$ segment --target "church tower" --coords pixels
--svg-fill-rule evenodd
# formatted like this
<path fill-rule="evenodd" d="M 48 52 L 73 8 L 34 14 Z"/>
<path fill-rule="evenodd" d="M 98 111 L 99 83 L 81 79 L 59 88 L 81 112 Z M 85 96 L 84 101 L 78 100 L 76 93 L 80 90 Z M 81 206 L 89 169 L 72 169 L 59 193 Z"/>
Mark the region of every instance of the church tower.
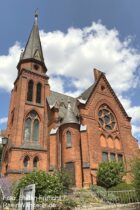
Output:
<path fill-rule="evenodd" d="M 17 67 L 18 73 L 17 77 L 14 83 L 14 87 L 11 94 L 10 109 L 9 108 L 8 124 L 7 131 L 8 143 L 3 152 L 3 157 L 2 174 L 7 175 L 13 178 L 22 174 L 28 173 L 29 172 L 36 168 L 46 171 L 48 166 L 47 159 L 48 159 L 47 154 L 48 130 L 48 121 L 47 110 L 46 97 L 50 95 L 50 90 L 48 82 L 48 76 L 46 75 L 47 69 L 45 65 L 42 49 L 39 33 L 38 22 L 38 16 L 39 15 L 35 14 L 35 18 L 32 30 L 26 45 L 25 49 L 22 53 Z"/>

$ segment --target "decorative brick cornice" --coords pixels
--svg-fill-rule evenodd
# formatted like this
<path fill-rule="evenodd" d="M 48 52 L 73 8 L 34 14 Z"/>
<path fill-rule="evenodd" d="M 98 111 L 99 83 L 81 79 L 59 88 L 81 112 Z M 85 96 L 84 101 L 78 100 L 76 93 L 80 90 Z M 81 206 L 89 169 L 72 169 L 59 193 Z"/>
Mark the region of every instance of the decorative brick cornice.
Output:
<path fill-rule="evenodd" d="M 25 75 L 21 75 L 25 72 L 31 75 L 39 76 L 44 79 L 47 80 L 50 78 L 45 74 L 42 74 L 38 72 L 36 72 L 32 70 L 23 68 L 24 69 L 21 69 L 18 75 L 18 76 L 15 81 L 14 84 L 15 85 L 20 76 L 24 77 L 25 79 L 26 77 Z"/>
<path fill-rule="evenodd" d="M 30 148 L 25 146 L 21 146 L 17 147 L 13 146 L 14 147 L 10 147 L 12 148 L 10 149 L 17 150 L 21 151 L 21 149 L 24 150 L 39 151 L 42 152 L 47 152 L 47 149 L 38 148 L 32 147 Z"/>

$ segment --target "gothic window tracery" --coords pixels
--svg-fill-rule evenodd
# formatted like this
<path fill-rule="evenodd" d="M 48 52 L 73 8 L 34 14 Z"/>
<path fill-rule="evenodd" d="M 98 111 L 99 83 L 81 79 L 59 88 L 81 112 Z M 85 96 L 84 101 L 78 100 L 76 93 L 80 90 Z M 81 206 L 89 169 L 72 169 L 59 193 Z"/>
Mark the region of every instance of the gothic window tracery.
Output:
<path fill-rule="evenodd" d="M 116 119 L 114 115 L 107 105 L 102 105 L 99 109 L 98 114 L 98 118 L 100 127 L 104 129 L 104 130 L 111 131 L 115 129 L 116 127 Z"/>
<path fill-rule="evenodd" d="M 39 138 L 39 122 L 38 115 L 35 111 L 31 111 L 28 115 L 25 121 L 24 134 L 24 142 L 30 142 L 37 143 Z"/>
<path fill-rule="evenodd" d="M 33 88 L 34 84 L 33 80 L 30 80 L 28 83 L 28 88 L 27 97 L 27 101 L 30 101 L 30 103 L 33 99 Z"/>
<path fill-rule="evenodd" d="M 41 103 L 41 93 L 42 87 L 41 83 L 39 83 L 37 84 L 36 95 L 36 103 Z"/>

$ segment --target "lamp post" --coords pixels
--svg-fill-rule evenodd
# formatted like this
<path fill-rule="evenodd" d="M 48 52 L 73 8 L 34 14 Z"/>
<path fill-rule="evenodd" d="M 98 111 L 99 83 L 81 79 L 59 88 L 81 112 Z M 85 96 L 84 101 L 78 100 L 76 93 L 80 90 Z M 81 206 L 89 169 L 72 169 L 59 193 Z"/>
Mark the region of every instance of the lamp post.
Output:
<path fill-rule="evenodd" d="M 8 142 L 8 138 L 7 137 L 3 137 L 2 140 L 2 145 L 6 145 Z"/>
<path fill-rule="evenodd" d="M 0 147 L 2 147 L 1 150 L 3 147 L 4 146 L 7 144 L 8 144 L 8 138 L 6 137 L 0 137 Z M 2 160 L 2 153 L 1 151 L 0 158 L 0 178 L 1 176 L 1 170 L 2 170 L 1 166 Z"/>

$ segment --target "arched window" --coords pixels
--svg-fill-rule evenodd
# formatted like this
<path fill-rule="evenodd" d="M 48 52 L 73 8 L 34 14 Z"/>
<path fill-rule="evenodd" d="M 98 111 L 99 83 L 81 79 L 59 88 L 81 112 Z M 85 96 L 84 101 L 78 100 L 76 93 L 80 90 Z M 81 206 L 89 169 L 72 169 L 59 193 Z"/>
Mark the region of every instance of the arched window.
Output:
<path fill-rule="evenodd" d="M 33 86 L 34 84 L 32 80 L 31 79 L 28 83 L 28 88 L 27 97 L 27 101 L 32 101 L 33 99 Z"/>
<path fill-rule="evenodd" d="M 39 131 L 39 120 L 37 119 L 35 119 L 33 125 L 33 141 L 36 142 L 38 141 Z"/>
<path fill-rule="evenodd" d="M 41 83 L 39 83 L 37 84 L 36 95 L 36 103 L 41 103 L 41 93 L 42 87 Z"/>
<path fill-rule="evenodd" d="M 38 168 L 38 166 L 39 158 L 37 157 L 35 157 L 33 161 L 33 167 L 34 169 Z"/>
<path fill-rule="evenodd" d="M 37 113 L 34 110 L 32 111 L 28 114 L 26 121 L 25 119 L 24 135 L 24 142 L 28 142 L 37 143 L 39 139 L 39 118 Z"/>
<path fill-rule="evenodd" d="M 68 131 L 66 133 L 66 145 L 67 147 L 71 147 L 72 145 L 72 138 L 71 133 L 72 132 Z"/>
<path fill-rule="evenodd" d="M 23 163 L 24 167 L 24 168 L 28 168 L 29 162 L 29 157 L 27 155 L 24 159 Z"/>
<path fill-rule="evenodd" d="M 25 122 L 24 136 L 24 141 L 26 142 L 30 141 L 31 131 L 31 126 L 32 120 L 29 118 L 27 118 Z"/>

